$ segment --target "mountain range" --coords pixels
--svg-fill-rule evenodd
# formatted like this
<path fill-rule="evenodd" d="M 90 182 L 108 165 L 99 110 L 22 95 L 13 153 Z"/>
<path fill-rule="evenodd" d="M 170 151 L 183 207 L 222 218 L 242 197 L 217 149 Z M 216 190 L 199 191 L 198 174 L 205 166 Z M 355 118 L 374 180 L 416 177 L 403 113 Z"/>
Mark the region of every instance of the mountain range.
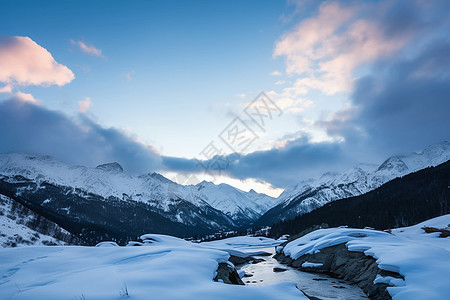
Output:
<path fill-rule="evenodd" d="M 369 192 L 361 195 L 334 201 L 308 213 L 300 215 L 292 219 L 272 224 L 270 231 L 271 236 L 276 237 L 286 234 L 296 235 L 304 233 L 320 227 L 329 227 L 348 226 L 354 228 L 361 228 L 368 227 L 380 230 L 385 230 L 414 225 L 429 219 L 450 213 L 450 160 L 434 167 L 429 167 L 392 180 Z"/>
<path fill-rule="evenodd" d="M 72 166 L 62 163 L 51 157 L 14 153 L 0 155 L 0 193 L 43 215 L 80 236 L 89 243 L 98 239 L 115 238 L 125 241 L 145 232 L 168 233 L 185 237 L 235 229 L 247 226 L 258 218 L 276 202 L 275 198 L 253 191 L 245 192 L 225 184 L 217 185 L 204 181 L 196 185 L 180 185 L 156 173 L 151 173 L 140 176 L 134 176 L 126 173 L 118 163 L 109 163 L 92 168 L 81 166 Z M 133 236 L 128 235 L 133 231 Z"/>
<path fill-rule="evenodd" d="M 375 189 L 387 182 L 394 179 L 431 166 L 435 166 L 450 160 L 450 142 L 443 142 L 432 145 L 419 152 L 415 152 L 405 155 L 398 155 L 390 157 L 379 165 L 365 164 L 361 164 L 343 173 L 326 173 L 319 178 L 303 181 L 290 189 L 285 190 L 279 197 L 278 203 L 254 223 L 260 226 L 273 224 L 277 222 L 292 219 L 297 216 L 310 212 L 328 203 L 333 201 L 363 194 Z"/>
<path fill-rule="evenodd" d="M 196 185 L 180 185 L 156 173 L 150 173 L 139 176 L 130 175 L 116 162 L 103 164 L 93 168 L 82 166 L 70 166 L 51 157 L 16 153 L 0 154 L 0 194 L 5 203 L 4 212 L 0 219 L 9 216 L 8 225 L 18 214 L 17 209 L 12 209 L 13 202 L 60 228 L 58 230 L 69 235 L 60 238 L 64 242 L 75 241 L 75 235 L 81 244 L 93 244 L 101 240 L 112 239 L 123 244 L 146 232 L 169 234 L 184 237 L 193 237 L 217 232 L 269 225 L 307 213 L 333 201 L 363 194 L 375 189 L 393 179 L 427 167 L 437 165 L 450 159 L 450 143 L 444 142 L 427 147 L 420 152 L 390 157 L 380 165 L 361 164 L 346 172 L 340 173 L 327 173 L 317 179 L 304 180 L 295 186 L 284 191 L 277 199 L 254 191 L 245 192 L 226 184 L 217 185 L 204 181 Z M 40 228 L 34 228 L 40 234 L 50 233 Z M 8 243 L 15 241 L 13 237 L 7 237 Z"/>

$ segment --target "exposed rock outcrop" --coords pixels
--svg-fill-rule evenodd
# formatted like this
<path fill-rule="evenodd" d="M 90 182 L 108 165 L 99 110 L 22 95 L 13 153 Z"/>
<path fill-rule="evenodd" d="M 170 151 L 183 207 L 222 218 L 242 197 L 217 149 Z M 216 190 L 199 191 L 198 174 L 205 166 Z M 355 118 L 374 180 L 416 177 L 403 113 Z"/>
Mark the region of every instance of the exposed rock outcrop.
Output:
<path fill-rule="evenodd" d="M 240 256 L 230 255 L 229 261 L 234 265 L 241 265 L 247 263 L 256 264 L 265 261 L 265 259 L 253 257 L 254 256 L 248 256 L 242 257 Z M 258 256 L 268 256 L 265 254 L 258 254 Z"/>
<path fill-rule="evenodd" d="M 245 285 L 235 268 L 235 267 L 230 264 L 226 263 L 219 263 L 219 265 L 216 272 L 217 272 L 216 276 L 214 277 L 214 281 L 221 281 L 224 283 L 228 284 Z"/>
<path fill-rule="evenodd" d="M 344 243 L 321 249 L 320 252 L 304 255 L 295 260 L 285 255 L 281 250 L 274 258 L 283 263 L 307 272 L 323 272 L 356 284 L 372 299 L 379 300 L 392 299 L 386 289 L 388 285 L 384 283 L 373 283 L 378 274 L 383 277 L 388 276 L 404 279 L 400 274 L 379 269 L 375 259 L 360 252 L 349 251 Z"/>

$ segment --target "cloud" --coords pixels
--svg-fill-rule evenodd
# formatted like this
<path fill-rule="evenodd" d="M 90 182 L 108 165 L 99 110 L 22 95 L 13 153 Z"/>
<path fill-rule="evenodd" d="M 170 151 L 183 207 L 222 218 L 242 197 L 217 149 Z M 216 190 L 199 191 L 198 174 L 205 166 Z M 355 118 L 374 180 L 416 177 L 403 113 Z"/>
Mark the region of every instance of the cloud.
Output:
<path fill-rule="evenodd" d="M 231 177 L 243 180 L 251 178 L 268 182 L 275 186 L 285 188 L 297 183 L 303 179 L 318 176 L 325 172 L 330 170 L 330 165 L 334 169 L 341 168 L 347 164 L 349 160 L 341 144 L 328 142 L 316 143 L 312 143 L 307 135 L 304 135 L 295 139 L 285 142 L 281 147 L 263 151 L 258 151 L 243 155 L 232 154 L 224 157 L 216 157 L 208 161 L 200 162 L 205 166 L 212 164 L 218 159 L 229 162 L 229 167 L 221 170 L 222 175 L 227 175 Z M 163 163 L 164 167 L 170 170 L 180 172 L 195 172 L 200 173 L 206 171 L 200 165 L 198 160 L 169 157 L 163 157 Z M 217 175 L 218 171 L 213 170 L 212 173 Z"/>
<path fill-rule="evenodd" d="M 342 3 L 326 2 L 320 6 L 317 15 L 301 22 L 277 42 L 274 55 L 286 59 L 286 72 L 294 77 L 293 84 L 267 93 L 285 112 L 299 113 L 313 104 L 309 95 L 312 89 L 331 95 L 345 91 L 349 101 L 344 108 L 334 113 L 331 118 L 323 119 L 319 116 L 307 115 L 309 127 L 326 131 L 331 140 L 323 141 L 304 132 L 284 136 L 273 149 L 254 152 L 239 156 L 235 154 L 224 157 L 230 163 L 224 175 L 240 179 L 252 178 L 269 182 L 277 186 L 285 187 L 312 176 L 317 176 L 326 171 L 347 168 L 359 162 L 379 162 L 388 155 L 419 149 L 436 142 L 449 139 L 450 118 L 448 118 L 450 87 L 450 67 L 449 10 L 445 0 L 432 5 L 425 1 L 403 2 L 378 2 L 379 6 L 351 1 Z M 94 165 L 110 161 L 119 161 L 129 172 L 142 173 L 157 170 L 200 173 L 204 171 L 195 159 L 161 156 L 151 147 L 141 143 L 127 133 L 115 128 L 104 128 L 82 113 L 76 120 L 26 101 L 24 96 L 17 95 L 12 99 L 0 103 L 0 152 L 17 151 L 52 155 L 63 161 L 74 164 Z"/>
<path fill-rule="evenodd" d="M 286 83 L 284 80 L 278 80 L 280 81 L 277 81 L 276 80 L 275 85 L 282 85 Z"/>
<path fill-rule="evenodd" d="M 450 108 L 450 39 L 440 39 L 431 41 L 414 56 L 406 57 L 397 57 L 391 60 L 382 60 L 377 63 L 377 72 L 363 77 L 357 80 L 351 97 L 352 101 L 351 107 L 336 113 L 331 119 L 317 123 L 332 136 L 343 136 L 347 143 L 355 145 L 362 144 L 367 148 L 366 153 L 386 153 L 386 148 L 390 151 L 402 152 L 425 147 L 430 144 L 450 139 L 450 119 L 448 115 Z"/>
<path fill-rule="evenodd" d="M 34 96 L 28 93 L 26 93 L 18 91 L 19 92 L 14 93 L 13 96 L 16 99 L 23 102 L 27 102 L 35 104 L 40 104 L 40 102 L 34 98 Z"/>
<path fill-rule="evenodd" d="M 342 169 L 342 167 L 348 165 L 349 159 L 342 147 L 339 143 L 322 142 L 320 143 L 312 143 L 309 137 L 305 136 L 288 142 L 282 148 L 275 148 L 265 151 L 257 151 L 241 157 L 235 160 L 230 167 L 229 174 L 233 177 L 241 179 L 250 178 L 262 179 L 278 187 L 288 187 L 295 184 L 304 179 L 318 176 L 332 169 Z"/>
<path fill-rule="evenodd" d="M 81 113 L 86 113 L 89 109 L 92 104 L 90 97 L 86 97 L 84 100 L 78 101 L 79 107 L 78 111 Z"/>
<path fill-rule="evenodd" d="M 106 128 L 100 125 L 86 115 L 81 113 L 75 120 L 60 112 L 51 110 L 27 100 L 24 95 L 16 95 L 11 98 L 0 102 L 0 153 L 19 152 L 43 155 L 50 155 L 68 164 L 94 166 L 102 163 L 117 161 L 129 172 L 139 174 L 155 171 L 168 171 L 202 173 L 205 169 L 194 159 L 162 156 L 153 148 L 140 142 L 135 138 L 117 128 Z M 306 136 L 301 136 L 288 141 L 276 149 L 255 152 L 240 156 L 233 154 L 226 157 L 230 164 L 225 175 L 239 179 L 253 178 L 257 180 L 263 180 L 279 186 L 286 186 L 293 183 L 304 176 L 309 176 L 326 169 L 332 161 L 338 161 L 342 153 L 337 145 L 322 143 L 311 144 Z M 313 166 L 314 172 L 310 172 Z"/>
<path fill-rule="evenodd" d="M 300 76 L 296 82 L 296 87 L 303 87 L 309 90 L 319 90 L 326 94 L 331 95 L 340 92 L 347 92 L 351 91 L 357 69 L 365 64 L 380 58 L 394 54 L 408 42 L 413 34 L 413 30 L 400 30 L 394 33 L 386 30 L 384 24 L 377 18 L 389 11 L 390 7 L 377 10 L 371 5 L 363 5 L 359 3 L 352 5 L 335 2 L 325 2 L 320 5 L 317 16 L 302 21 L 294 29 L 283 36 L 275 45 L 274 57 L 284 57 L 286 62 L 286 73 Z M 367 10 L 372 10 L 373 15 L 367 16 Z"/>
<path fill-rule="evenodd" d="M 129 172 L 140 174 L 156 170 L 161 168 L 161 158 L 151 147 L 141 144 L 127 134 L 115 128 L 105 128 L 96 123 L 85 115 L 81 114 L 78 119 L 72 119 L 61 113 L 56 111 L 49 110 L 44 107 L 14 97 L 0 102 L 0 149 L 0 153 L 15 152 L 21 152 L 42 155 L 50 155 L 62 161 L 70 164 L 94 166 L 103 163 L 117 161 Z"/>
<path fill-rule="evenodd" d="M 28 93 L 21 92 L 19 91 L 14 93 L 13 90 L 13 88 L 9 85 L 3 86 L 5 87 L 0 88 L 0 94 L 2 93 L 9 94 L 15 99 L 19 101 L 26 102 L 28 102 L 36 104 L 40 104 L 40 103 L 36 98 L 35 100 L 34 96 Z"/>
<path fill-rule="evenodd" d="M 297 114 L 304 112 L 306 108 L 310 107 L 313 103 L 312 101 L 304 97 L 302 97 L 304 94 L 301 89 L 291 88 L 284 88 L 281 92 L 271 91 L 267 92 L 267 94 L 276 104 L 283 112 Z"/>
<path fill-rule="evenodd" d="M 99 49 L 92 45 L 88 45 L 81 41 L 77 41 L 70 39 L 71 44 L 76 45 L 79 47 L 82 52 L 95 56 L 100 57 L 104 57 L 101 49 Z"/>
<path fill-rule="evenodd" d="M 342 149 L 353 157 L 353 162 L 377 162 L 389 155 L 421 149 L 431 144 L 450 139 L 448 112 L 450 108 L 448 99 L 450 82 L 450 41 L 448 34 L 450 27 L 450 3 L 446 1 L 425 1 L 337 2 L 324 2 L 319 6 L 317 15 L 304 20 L 277 41 L 274 50 L 274 57 L 284 57 L 286 64 L 286 73 L 296 78 L 294 84 L 272 93 L 271 97 L 295 109 L 299 105 L 304 107 L 305 103 L 298 99 L 326 99 L 332 104 L 335 100 L 342 101 L 340 109 L 315 116 L 311 126 L 311 132 L 323 132 L 330 140 L 340 144 Z M 310 142 L 317 139 L 313 137 Z"/>
<path fill-rule="evenodd" d="M 283 74 L 279 71 L 276 70 L 272 72 L 271 71 L 270 75 L 275 76 L 280 76 Z"/>
<path fill-rule="evenodd" d="M 0 93 L 7 93 L 11 94 L 12 93 L 12 89 L 11 85 L 5 85 L 5 86 L 0 88 Z"/>
<path fill-rule="evenodd" d="M 20 85 L 24 86 L 31 85 L 39 85 L 46 86 L 55 85 L 62 86 L 70 82 L 74 79 L 74 74 L 69 68 L 56 62 L 52 55 L 44 48 L 28 37 L 14 36 L 16 37 L 0 37 L 0 82 L 4 82 L 7 86 L 16 85 Z"/>

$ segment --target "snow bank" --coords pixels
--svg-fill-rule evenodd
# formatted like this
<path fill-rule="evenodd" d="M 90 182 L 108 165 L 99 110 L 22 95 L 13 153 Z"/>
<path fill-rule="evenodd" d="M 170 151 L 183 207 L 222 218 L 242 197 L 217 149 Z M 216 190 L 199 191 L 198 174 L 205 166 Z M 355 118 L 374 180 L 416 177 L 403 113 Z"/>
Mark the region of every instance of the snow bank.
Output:
<path fill-rule="evenodd" d="M 103 241 L 105 242 L 101 242 L 95 245 L 95 247 L 119 247 L 119 246 L 116 242 L 112 241 Z"/>
<path fill-rule="evenodd" d="M 70 246 L 11 248 L 0 249 L 0 293 L 3 299 L 32 299 L 37 300 L 84 299 L 88 300 L 101 299 L 122 299 L 127 292 L 130 299 L 277 299 L 306 299 L 296 288 L 295 283 L 281 283 L 273 285 L 255 287 L 231 285 L 213 281 L 218 264 L 226 262 L 229 256 L 227 252 L 184 241 L 176 238 L 159 235 L 144 235 L 143 239 L 146 246 L 136 247 L 88 247 Z"/>
<path fill-rule="evenodd" d="M 384 237 L 391 236 L 387 233 L 373 230 L 363 229 L 353 229 L 341 227 L 340 228 L 320 229 L 297 239 L 289 243 L 284 247 L 283 252 L 293 259 L 296 259 L 303 255 L 316 253 L 320 251 L 320 249 L 348 242 L 352 240 L 372 236 L 382 236 Z"/>
<path fill-rule="evenodd" d="M 262 255 L 267 255 L 269 252 L 262 250 L 265 248 L 272 248 L 277 246 L 284 242 L 283 240 L 275 240 L 270 238 L 262 237 L 239 236 L 225 239 L 207 242 L 204 242 L 200 244 L 204 247 L 226 251 L 231 255 L 239 257 L 244 257 Z"/>
<path fill-rule="evenodd" d="M 346 243 L 348 250 L 362 252 L 375 258 L 380 269 L 400 273 L 406 280 L 389 277 L 376 277 L 375 283 L 387 283 L 393 285 L 387 290 L 394 299 L 447 299 L 450 294 L 450 286 L 448 282 L 450 275 L 450 238 L 439 238 L 439 233 L 427 234 L 420 228 L 425 227 L 448 228 L 450 221 L 450 215 L 446 215 L 409 227 L 396 229 L 390 234 L 383 232 L 367 229 L 335 228 L 318 230 L 293 241 L 284 246 L 283 252 L 295 260 L 305 254 L 318 253 L 321 249 L 339 244 Z"/>

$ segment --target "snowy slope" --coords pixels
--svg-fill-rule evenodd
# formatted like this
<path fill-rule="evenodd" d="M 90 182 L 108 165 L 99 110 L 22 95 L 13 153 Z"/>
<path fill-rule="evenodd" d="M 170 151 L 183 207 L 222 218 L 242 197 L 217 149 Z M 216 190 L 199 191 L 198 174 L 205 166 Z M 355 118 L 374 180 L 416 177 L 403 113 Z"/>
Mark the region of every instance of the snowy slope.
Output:
<path fill-rule="evenodd" d="M 93 300 L 108 299 L 181 299 L 237 299 L 286 299 L 306 299 L 293 282 L 285 282 L 272 285 L 253 287 L 213 282 L 219 263 L 227 263 L 229 256 L 227 252 L 205 247 L 168 236 L 154 235 L 145 235 L 140 238 L 151 241 L 140 247 L 78 247 L 74 246 L 58 247 L 32 247 L 12 249 L 0 249 L 0 294 L 3 299 L 32 299 L 36 300 L 85 299 Z"/>
<path fill-rule="evenodd" d="M 401 274 L 405 279 L 378 276 L 374 283 L 381 282 L 389 284 L 388 291 L 394 299 L 447 299 L 450 292 L 448 281 L 450 277 L 450 238 L 440 238 L 438 233 L 426 234 L 422 227 L 432 227 L 442 229 L 450 229 L 450 215 L 445 215 L 410 227 L 396 229 L 390 234 L 384 232 L 366 229 L 339 228 L 323 229 L 312 232 L 287 244 L 282 251 L 287 255 L 294 259 L 306 254 L 316 253 L 324 248 L 339 244 L 346 243 L 348 250 L 362 252 L 367 255 L 375 258 L 380 269 Z"/>
<path fill-rule="evenodd" d="M 0 175 L 11 176 L 20 175 L 38 183 L 47 182 L 61 186 L 76 188 L 107 198 L 111 196 L 126 200 L 145 202 L 158 209 L 167 212 L 177 205 L 179 199 L 185 200 L 200 208 L 211 207 L 220 211 L 227 215 L 238 225 L 248 223 L 254 220 L 274 205 L 275 199 L 263 194 L 258 194 L 253 191 L 247 193 L 225 184 L 215 185 L 209 182 L 203 182 L 195 186 L 185 186 L 177 184 L 160 175 L 155 173 L 138 176 L 133 176 L 125 172 L 118 163 L 103 164 L 95 168 L 90 168 L 82 166 L 70 166 L 60 162 L 48 156 L 39 156 L 24 154 L 12 153 L 0 155 Z M 179 222 L 183 222 L 180 216 L 176 216 Z"/>
<path fill-rule="evenodd" d="M 450 159 L 450 142 L 443 142 L 428 147 L 422 151 L 401 156 L 394 156 L 387 159 L 379 166 L 368 164 L 361 164 L 343 173 L 326 173 L 318 179 L 312 179 L 304 181 L 293 187 L 284 191 L 278 199 L 277 205 L 261 217 L 261 225 L 269 225 L 281 220 L 290 219 L 318 208 L 332 201 L 363 194 L 379 187 L 385 183 L 391 180 L 425 168 L 443 163 Z"/>
<path fill-rule="evenodd" d="M 36 245 L 65 245 L 73 241 L 73 237 L 71 237 L 70 233 L 57 225 L 34 213 L 8 197 L 0 194 L 0 247 L 12 247 Z M 54 237 L 59 237 L 59 239 Z"/>
<path fill-rule="evenodd" d="M 243 257 L 254 256 L 263 254 L 270 254 L 266 252 L 267 248 L 273 248 L 279 245 L 285 241 L 283 240 L 275 240 L 270 238 L 264 237 L 238 236 L 224 239 L 200 243 L 201 246 L 214 249 L 219 249 L 227 252 L 231 255 L 239 257 Z"/>
<path fill-rule="evenodd" d="M 203 181 L 192 188 L 196 189 L 194 196 L 206 202 L 215 208 L 229 215 L 236 220 L 240 219 L 252 221 L 258 218 L 275 204 L 276 199 L 266 195 L 257 193 L 253 190 L 246 192 L 240 190 L 226 184 L 222 184 L 216 185 L 210 182 Z"/>

